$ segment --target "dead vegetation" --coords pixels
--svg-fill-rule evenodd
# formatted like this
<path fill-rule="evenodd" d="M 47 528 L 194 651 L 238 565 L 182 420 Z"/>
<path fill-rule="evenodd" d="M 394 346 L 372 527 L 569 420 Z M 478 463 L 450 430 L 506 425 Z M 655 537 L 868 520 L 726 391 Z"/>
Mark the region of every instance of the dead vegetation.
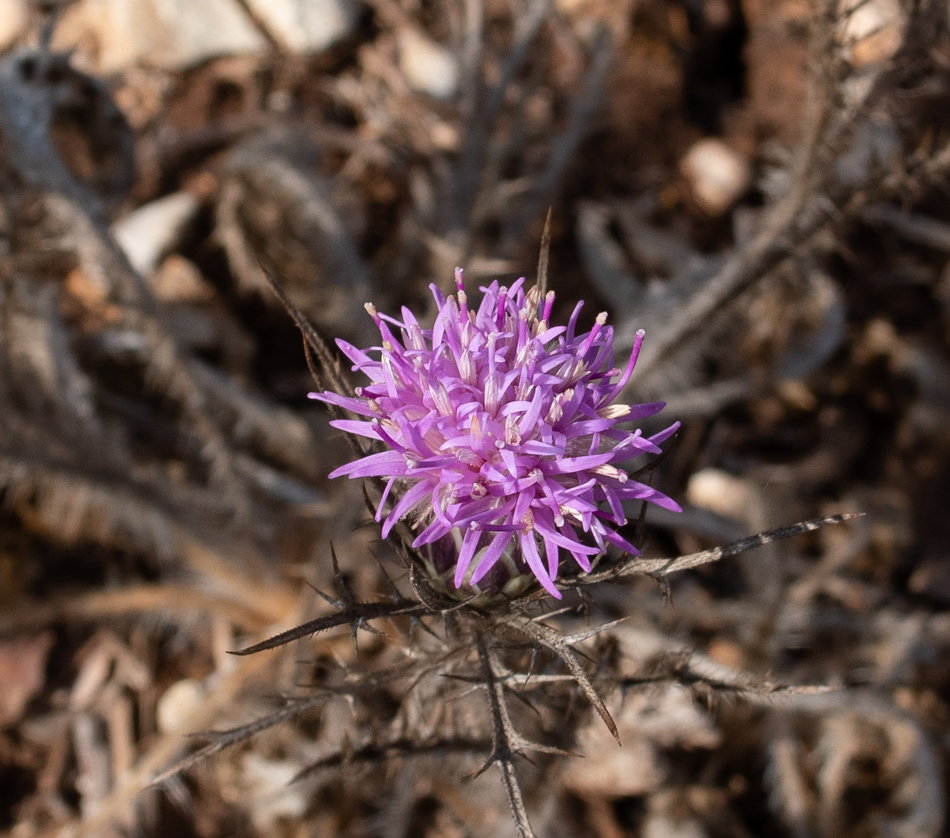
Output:
<path fill-rule="evenodd" d="M 944 2 L 633 2 L 370 2 L 340 44 L 313 58 L 271 41 L 271 52 L 211 59 L 191 68 L 130 67 L 107 80 L 85 57 L 51 50 L 59 13 L 37 6 L 33 27 L 0 61 L 0 837 L 121 835 L 624 836 L 938 836 L 943 834 L 950 721 L 950 531 L 945 510 L 950 499 L 950 215 L 945 188 L 950 167 L 950 19 Z M 665 399 L 684 428 L 652 478 L 687 508 L 681 516 L 649 513 L 631 529 L 645 556 L 611 557 L 590 576 L 563 578 L 564 608 L 531 595 L 504 608 L 443 602 L 404 545 L 381 543 L 357 486 L 323 479 L 349 452 L 305 393 L 313 386 L 297 332 L 267 283 L 274 276 L 299 324 L 364 344 L 372 333 L 362 303 L 421 309 L 429 281 L 447 287 L 457 263 L 478 279 L 534 273 L 546 209 L 552 207 L 547 279 L 565 305 L 583 297 L 609 309 L 623 351 L 648 330 L 629 400 Z M 350 380 L 316 333 L 307 335 L 317 374 L 346 389 Z"/>

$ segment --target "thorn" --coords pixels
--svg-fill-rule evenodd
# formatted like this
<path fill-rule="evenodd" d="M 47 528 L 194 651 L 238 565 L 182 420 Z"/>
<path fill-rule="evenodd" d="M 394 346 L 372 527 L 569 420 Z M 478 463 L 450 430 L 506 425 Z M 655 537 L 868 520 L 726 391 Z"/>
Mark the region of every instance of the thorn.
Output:
<path fill-rule="evenodd" d="M 340 600 L 345 606 L 349 606 L 353 604 L 353 598 L 339 567 L 337 556 L 333 542 L 331 540 L 330 545 L 332 567 L 335 581 Z"/>
<path fill-rule="evenodd" d="M 552 208 L 549 206 L 546 216 L 541 240 L 537 278 L 536 282 L 539 292 L 540 299 L 543 301 L 547 295 L 549 254 L 550 249 L 551 237 L 550 233 L 551 229 Z"/>
<path fill-rule="evenodd" d="M 402 598 L 394 581 L 382 563 L 378 556 L 374 551 L 370 550 L 370 553 L 384 578 L 390 591 L 390 600 L 395 601 Z"/>
<path fill-rule="evenodd" d="M 468 781 L 476 779 L 484 773 L 494 764 L 498 761 L 493 753 L 481 767 L 470 773 L 464 776 L 464 779 Z"/>

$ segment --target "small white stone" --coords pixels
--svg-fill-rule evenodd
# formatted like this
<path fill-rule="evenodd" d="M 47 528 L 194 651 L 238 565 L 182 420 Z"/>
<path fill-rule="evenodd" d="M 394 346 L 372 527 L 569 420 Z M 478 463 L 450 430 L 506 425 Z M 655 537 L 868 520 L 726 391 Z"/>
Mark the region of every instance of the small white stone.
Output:
<path fill-rule="evenodd" d="M 410 29 L 405 29 L 398 35 L 399 57 L 399 64 L 407 83 L 415 90 L 438 99 L 446 100 L 452 98 L 458 90 L 459 74 L 458 65 L 452 53 L 445 47 Z"/>
<path fill-rule="evenodd" d="M 351 34 L 357 19 L 356 8 L 352 0 L 247 0 L 248 6 L 268 32 L 287 50 L 298 53 L 315 53 L 323 50 Z"/>
<path fill-rule="evenodd" d="M 83 65 L 101 72 L 115 72 L 137 65 L 168 69 L 182 69 L 219 56 L 265 52 L 269 45 L 238 3 L 230 0 L 82 0 L 67 10 L 54 36 L 54 47 L 58 49 L 76 49 Z"/>
<path fill-rule="evenodd" d="M 186 678 L 174 683 L 165 691 L 157 702 L 156 711 L 156 722 L 159 732 L 163 734 L 186 732 L 189 721 L 200 706 L 204 698 L 205 692 L 200 682 L 190 678 Z"/>
<path fill-rule="evenodd" d="M 201 274 L 197 266 L 180 254 L 172 253 L 148 276 L 148 283 L 157 301 L 166 304 L 184 304 L 193 305 L 210 302 L 215 296 L 215 289 Z"/>
<path fill-rule="evenodd" d="M 751 181 L 751 170 L 745 158 L 720 140 L 708 137 L 695 143 L 686 154 L 680 164 L 681 171 L 688 182 L 693 196 L 702 209 L 711 215 L 722 215 L 747 191 Z"/>
<path fill-rule="evenodd" d="M 24 31 L 28 22 L 28 9 L 25 0 L 0 0 L 0 50 L 4 50 L 11 46 Z"/>
<path fill-rule="evenodd" d="M 279 820 L 284 818 L 298 820 L 305 814 L 313 791 L 304 783 L 293 783 L 304 766 L 298 763 L 284 760 L 269 760 L 254 753 L 249 753 L 243 758 L 241 779 L 248 808 L 257 831 L 263 834 L 274 834 Z"/>
<path fill-rule="evenodd" d="M 161 258 L 176 245 L 186 227 L 194 217 L 199 207 L 197 199 L 189 193 L 177 192 L 144 205 L 119 221 L 113 227 L 113 235 L 135 269 L 146 276 L 156 268 Z"/>
<path fill-rule="evenodd" d="M 645 820 L 641 834 L 646 838 L 708 838 L 708 834 L 703 828 L 698 821 L 690 817 L 684 818 L 677 813 L 673 814 L 663 813 L 651 814 Z"/>
<path fill-rule="evenodd" d="M 742 520 L 749 509 L 750 498 L 750 488 L 746 482 L 719 469 L 707 468 L 692 475 L 687 485 L 686 498 L 690 504 L 726 517 Z"/>
<path fill-rule="evenodd" d="M 849 49 L 851 63 L 860 67 L 880 63 L 891 58 L 900 45 L 903 35 L 905 22 L 899 0 L 848 0 L 845 4 L 848 14 L 844 31 L 844 41 Z"/>

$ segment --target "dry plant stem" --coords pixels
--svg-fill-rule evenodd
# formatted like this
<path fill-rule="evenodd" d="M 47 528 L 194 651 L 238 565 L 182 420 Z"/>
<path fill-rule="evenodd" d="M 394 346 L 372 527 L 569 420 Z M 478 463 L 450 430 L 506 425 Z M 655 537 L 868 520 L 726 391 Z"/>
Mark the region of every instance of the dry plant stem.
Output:
<path fill-rule="evenodd" d="M 461 58 L 461 69 L 460 114 L 464 124 L 473 124 L 474 117 L 481 88 L 479 68 L 483 50 L 484 24 L 484 9 L 482 0 L 464 0 L 464 31 Z"/>
<path fill-rule="evenodd" d="M 521 838 L 535 838 L 527 813 L 522 792 L 517 777 L 514 764 L 515 751 L 511 740 L 515 735 L 505 704 L 503 684 L 497 679 L 495 668 L 496 662 L 483 634 L 479 631 L 476 635 L 476 640 L 482 674 L 488 697 L 493 730 L 492 754 L 482 771 L 493 763 L 497 763 L 500 768 L 514 819 Z"/>
<path fill-rule="evenodd" d="M 749 672 L 718 664 L 707 657 L 684 649 L 670 652 L 658 665 L 656 674 L 627 676 L 620 679 L 619 685 L 624 691 L 649 686 L 667 685 L 688 687 L 699 698 L 704 699 L 707 704 L 717 700 L 737 700 L 756 706 L 773 707 L 778 703 L 789 705 L 796 700 L 802 700 L 832 692 L 835 688 L 818 685 L 787 685 L 759 679 Z"/>
<path fill-rule="evenodd" d="M 648 575 L 663 576 L 720 560 L 780 540 L 815 530 L 825 525 L 841 523 L 859 517 L 862 513 L 843 513 L 823 517 L 776 529 L 738 540 L 727 545 L 675 558 L 647 559 L 634 559 L 609 570 L 565 580 L 557 584 L 562 590 L 591 585 L 636 575 Z"/>
<path fill-rule="evenodd" d="M 810 824 L 809 812 L 814 806 L 802 769 L 802 757 L 798 743 L 793 735 L 787 713 L 773 713 L 771 722 L 776 729 L 769 744 L 769 758 L 768 777 L 772 790 L 770 801 L 772 808 L 776 808 L 795 838 L 809 838 L 814 834 Z"/>
<path fill-rule="evenodd" d="M 57 461 L 45 453 L 32 450 L 35 439 L 9 439 L 11 428 L 7 424 L 8 446 L 0 446 L 0 478 L 7 489 L 7 503 L 16 508 L 21 497 L 69 495 L 66 505 L 73 516 L 79 509 L 86 520 L 86 528 L 69 537 L 74 541 L 81 539 L 127 547 L 122 539 L 111 539 L 108 528 L 130 527 L 129 520 L 150 533 L 148 537 L 136 536 L 139 547 L 145 540 L 160 558 L 170 561 L 178 560 L 213 583 L 218 594 L 253 613 L 266 614 L 266 623 L 276 622 L 293 607 L 294 597 L 287 586 L 253 581 L 236 569 L 235 558 L 242 557 L 251 565 L 252 554 L 242 545 L 230 544 L 230 550 L 210 543 L 196 533 L 196 524 L 188 522 L 184 513 L 154 498 L 155 490 L 145 491 L 142 486 L 128 479 L 114 479 L 109 483 L 100 475 L 82 472 L 76 463 Z M 44 531 L 43 520 L 31 522 L 37 530 Z M 29 514 L 21 510 L 21 517 L 30 522 Z"/>
<path fill-rule="evenodd" d="M 74 179 L 53 146 L 49 134 L 59 98 L 67 94 L 45 76 L 38 76 L 37 55 L 30 53 L 16 53 L 0 62 L 0 126 L 6 140 L 10 165 L 28 185 L 44 193 L 46 208 L 76 253 L 85 271 L 121 308 L 127 323 L 146 338 L 149 348 L 149 376 L 180 402 L 194 431 L 202 440 L 202 455 L 210 463 L 212 480 L 224 489 L 239 513 L 248 514 L 250 504 L 243 492 L 235 489 L 243 485 L 235 470 L 226 440 L 207 412 L 204 395 L 184 357 L 159 320 L 155 304 L 142 277 L 134 269 L 109 232 L 101 206 L 96 197 Z M 66 57 L 56 56 L 51 59 L 68 66 Z"/>
<path fill-rule="evenodd" d="M 813 17 L 812 62 L 813 72 L 802 143 L 791 174 L 791 185 L 785 196 L 768 213 L 760 231 L 748 245 L 733 252 L 722 267 L 677 310 L 662 331 L 645 343 L 637 362 L 641 381 L 665 365 L 704 323 L 742 293 L 803 248 L 818 233 L 832 223 L 859 217 L 867 204 L 900 195 L 905 200 L 926 185 L 939 182 L 950 168 L 950 143 L 933 154 L 920 154 L 905 171 L 890 172 L 876 181 L 846 188 L 837 183 L 834 163 L 844 147 L 857 116 L 875 92 L 869 91 L 857 106 L 845 110 L 838 101 L 844 69 L 838 54 L 837 29 L 837 5 L 829 0 L 816 1 Z"/>
<path fill-rule="evenodd" d="M 223 215 L 219 223 L 229 258 L 233 248 L 239 280 L 250 288 L 264 288 L 260 268 L 250 250 L 245 226 L 240 219 L 242 205 L 250 207 L 263 195 L 268 201 L 288 208 L 288 236 L 311 240 L 320 253 L 320 271 L 329 285 L 345 284 L 349 304 L 342 316 L 354 326 L 369 324 L 362 311 L 362 304 L 372 297 L 372 283 L 365 262 L 328 196 L 329 186 L 288 157 L 292 152 L 295 136 L 273 132 L 243 145 L 229 156 L 228 169 L 230 175 L 221 204 Z M 365 326 L 365 337 L 370 336 L 370 328 Z"/>
<path fill-rule="evenodd" d="M 542 622 L 518 615 L 513 615 L 501 621 L 539 645 L 554 653 L 567 667 L 573 680 L 581 689 L 588 700 L 600 716 L 618 745 L 621 744 L 618 729 L 605 703 L 595 689 L 588 676 L 578 660 L 573 645 L 611 628 L 621 621 L 616 621 L 601 625 L 580 634 L 565 636 Z"/>
<path fill-rule="evenodd" d="M 285 615 L 296 612 L 298 599 L 289 585 L 276 582 L 264 582 L 260 579 L 242 573 L 238 568 L 253 565 L 247 552 L 238 547 L 226 556 L 222 551 L 195 540 L 190 540 L 181 545 L 182 554 L 189 567 L 208 579 L 213 580 L 223 594 L 238 604 L 266 616 L 270 624 L 281 622 Z"/>
<path fill-rule="evenodd" d="M 188 736 L 178 733 L 161 736 L 100 803 L 96 811 L 88 817 L 42 833 L 38 838 L 96 838 L 134 804 L 135 797 L 144 789 L 153 783 L 155 776 L 171 763 L 188 744 Z M 273 659 L 263 656 L 241 661 L 234 669 L 219 680 L 197 709 L 186 719 L 185 729 L 197 731 L 207 729 L 235 702 L 235 698 L 249 682 L 273 664 Z"/>
<path fill-rule="evenodd" d="M 461 642 L 433 659 L 414 658 L 385 670 L 348 674 L 345 683 L 333 686 L 313 685 L 318 695 L 308 698 L 288 698 L 285 707 L 239 727 L 218 731 L 210 731 L 200 734 L 209 744 L 170 767 L 153 781 L 157 784 L 163 782 L 230 746 L 247 740 L 261 732 L 316 707 L 322 706 L 334 698 L 344 698 L 349 701 L 374 692 L 387 685 L 409 680 L 409 690 L 428 675 L 444 675 L 447 666 L 453 658 L 470 656 L 470 644 Z M 378 730 L 371 735 L 371 741 L 355 747 L 348 740 L 343 748 L 325 756 L 300 771 L 294 781 L 324 769 L 367 762 L 376 762 L 400 756 L 413 757 L 441 750 L 453 752 L 484 752 L 490 750 L 490 743 L 484 740 L 461 737 L 431 737 L 417 741 L 401 736 L 381 742 Z"/>
<path fill-rule="evenodd" d="M 363 764 L 374 764 L 401 757 L 417 757 L 429 754 L 439 754 L 454 753 L 460 754 L 483 753 L 490 750 L 492 743 L 481 739 L 449 739 L 436 738 L 428 740 L 420 741 L 409 739 L 399 739 L 381 743 L 372 742 L 362 746 L 326 756 L 317 762 L 303 769 L 293 780 L 297 781 L 320 771 L 337 768 L 356 766 Z"/>
<path fill-rule="evenodd" d="M 889 204 L 879 204 L 866 207 L 862 215 L 863 220 L 873 225 L 886 226 L 898 233 L 903 239 L 950 254 L 950 225 L 921 214 L 909 213 Z"/>
<path fill-rule="evenodd" d="M 418 602 L 403 598 L 393 585 L 389 602 L 377 603 L 363 603 L 355 600 L 339 567 L 335 549 L 331 543 L 331 559 L 338 596 L 334 598 L 315 588 L 315 592 L 326 602 L 336 609 L 335 613 L 304 623 L 245 649 L 230 653 L 239 656 L 249 655 L 286 645 L 296 640 L 342 625 L 349 625 L 355 650 L 358 656 L 358 629 L 377 633 L 381 633 L 368 624 L 371 620 L 399 616 L 407 616 L 417 619 L 427 613 L 437 613 Z"/>
<path fill-rule="evenodd" d="M 463 258 L 471 246 L 471 216 L 484 190 L 494 190 L 496 183 L 482 183 L 486 155 L 492 146 L 490 134 L 496 120 L 509 84 L 525 61 L 530 47 L 550 12 L 551 0 L 534 0 L 526 11 L 516 20 L 514 43 L 503 65 L 499 81 L 491 91 L 486 91 L 479 81 L 478 61 L 483 50 L 483 9 L 480 2 L 470 1 L 467 5 L 466 62 L 472 61 L 467 76 L 471 81 L 463 91 L 463 116 L 467 110 L 470 115 L 462 132 L 464 140 L 454 186 L 455 215 L 453 237 L 465 243 L 461 249 Z"/>
<path fill-rule="evenodd" d="M 583 89 L 571 102 L 568 125 L 565 131 L 551 141 L 549 158 L 546 168 L 533 179 L 531 189 L 518 205 L 511 218 L 506 220 L 504 238 L 508 246 L 516 245 L 525 235 L 528 228 L 535 220 L 554 191 L 579 144 L 584 137 L 593 118 L 600 106 L 605 81 L 614 59 L 614 34 L 609 25 L 602 24 L 598 29 L 591 48 L 592 55 L 591 64 L 583 83 Z"/>
<path fill-rule="evenodd" d="M 197 737 L 211 740 L 209 744 L 175 763 L 152 779 L 149 785 L 159 786 L 230 746 L 240 743 L 262 732 L 312 709 L 324 705 L 330 697 L 322 695 L 304 700 L 291 701 L 284 707 L 273 713 L 244 725 L 224 731 L 204 731 L 194 734 Z"/>
<path fill-rule="evenodd" d="M 833 216 L 834 208 L 825 201 L 810 200 L 797 188 L 778 204 L 770 213 L 762 229 L 749 245 L 731 256 L 716 275 L 707 281 L 676 313 L 664 328 L 644 344 L 637 361 L 638 374 L 645 377 L 665 363 L 678 346 L 688 339 L 698 323 L 704 322 L 730 301 L 761 279 L 790 256 L 794 248 L 819 231 Z"/>
<path fill-rule="evenodd" d="M 367 624 L 370 620 L 400 616 L 420 616 L 428 612 L 425 607 L 413 601 L 401 599 L 390 603 L 354 603 L 347 609 L 301 624 L 242 650 L 237 650 L 229 653 L 238 656 L 247 656 L 279 647 L 300 639 L 343 625 L 349 625 L 354 633 L 360 628 L 368 628 Z"/>
<path fill-rule="evenodd" d="M 673 315 L 662 331 L 645 343 L 638 360 L 638 374 L 643 378 L 664 364 L 697 327 L 787 259 L 836 215 L 851 194 L 832 195 L 834 173 L 832 164 L 846 137 L 846 129 L 852 120 L 850 113 L 846 125 L 833 124 L 837 110 L 835 101 L 841 80 L 841 63 L 837 56 L 836 23 L 837 3 L 830 0 L 816 0 L 813 7 L 812 40 L 812 81 L 808 96 L 802 141 L 793 167 L 789 191 L 769 212 L 759 232 L 748 245 L 733 252 L 717 273 L 703 284 Z"/>
<path fill-rule="evenodd" d="M 184 618 L 193 618 L 195 614 L 220 616 L 232 623 L 253 630 L 261 630 L 276 621 L 271 602 L 258 600 L 258 608 L 252 608 L 247 604 L 238 604 L 234 600 L 185 586 L 160 584 L 128 587 L 117 590 L 100 591 L 43 602 L 37 602 L 0 615 L 0 635 L 34 631 L 62 621 L 96 621 L 110 618 L 153 614 L 169 621 Z"/>
<path fill-rule="evenodd" d="M 284 289 L 269 273 L 263 271 L 264 276 L 278 298 L 302 333 L 304 340 L 304 351 L 309 371 L 319 389 L 327 389 L 326 384 L 338 394 L 352 397 L 355 393 L 352 385 L 343 374 L 337 357 L 332 352 L 322 337 L 303 312 L 292 302 Z M 365 455 L 371 447 L 365 440 L 350 434 L 345 434 L 346 441 L 355 456 L 360 457 Z M 384 493 L 384 485 L 382 479 L 376 478 L 364 482 L 363 491 L 364 500 L 371 515 L 375 514 L 375 508 L 366 489 L 366 482 L 372 483 L 381 498 Z M 337 406 L 329 405 L 329 413 L 335 418 L 344 418 L 344 411 Z M 321 364 L 319 369 L 313 362 L 311 350 L 316 354 Z M 355 636 L 357 623 L 351 622 Z M 406 545 L 410 544 L 412 539 L 407 540 L 403 539 Z M 397 536 L 401 533 L 404 527 L 400 527 Z M 361 620 L 358 624 L 363 624 L 366 620 Z"/>

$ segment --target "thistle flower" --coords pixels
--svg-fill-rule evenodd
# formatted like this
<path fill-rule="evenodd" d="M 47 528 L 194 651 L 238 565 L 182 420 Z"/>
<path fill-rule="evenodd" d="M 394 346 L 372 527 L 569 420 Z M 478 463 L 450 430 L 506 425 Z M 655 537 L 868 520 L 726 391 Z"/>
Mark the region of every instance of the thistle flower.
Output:
<path fill-rule="evenodd" d="M 585 571 L 609 543 L 635 555 L 638 551 L 616 529 L 626 524 L 622 501 L 641 499 L 678 512 L 678 504 L 645 484 L 630 479 L 621 464 L 644 453 L 659 453 L 658 444 L 676 432 L 679 422 L 650 437 L 617 426 L 658 413 L 665 403 L 630 405 L 612 403 L 630 379 L 644 335 L 638 331 L 630 359 L 622 370 L 613 366 L 613 331 L 602 312 L 589 333 L 577 334 L 579 302 L 566 327 L 548 325 L 555 295 L 523 290 L 523 277 L 508 288 L 492 282 L 476 312 L 469 309 L 460 269 L 456 270 L 457 297 L 446 297 L 434 286 L 430 286 L 439 310 L 432 330 L 422 328 L 409 310 L 402 308 L 402 323 L 366 306 L 382 335 L 382 345 L 366 352 L 338 339 L 339 349 L 372 383 L 356 390 L 355 399 L 328 391 L 310 396 L 337 406 L 366 420 L 337 419 L 331 423 L 337 429 L 382 443 L 387 448 L 335 469 L 329 477 L 387 478 L 376 516 L 385 538 L 398 521 L 408 517 L 415 533 L 414 548 L 454 543 L 454 587 L 475 586 L 500 562 L 528 569 L 555 598 L 561 596 L 554 584 L 563 550 Z M 396 488 L 397 499 L 386 516 L 387 501 Z"/>

